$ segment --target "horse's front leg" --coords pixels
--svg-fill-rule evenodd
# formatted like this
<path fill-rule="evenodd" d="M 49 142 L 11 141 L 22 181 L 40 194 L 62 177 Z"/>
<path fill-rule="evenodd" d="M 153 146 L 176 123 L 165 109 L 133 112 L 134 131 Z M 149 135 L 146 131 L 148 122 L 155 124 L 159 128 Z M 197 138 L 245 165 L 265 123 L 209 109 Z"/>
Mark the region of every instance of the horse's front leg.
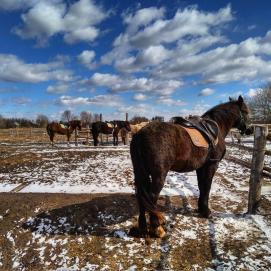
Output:
<path fill-rule="evenodd" d="M 208 218 L 211 213 L 210 209 L 209 208 L 209 196 L 213 177 L 217 169 L 218 165 L 218 163 L 212 163 L 204 166 L 200 168 L 196 171 L 197 173 L 198 183 L 200 194 L 198 202 L 198 210 L 201 216 Z"/>

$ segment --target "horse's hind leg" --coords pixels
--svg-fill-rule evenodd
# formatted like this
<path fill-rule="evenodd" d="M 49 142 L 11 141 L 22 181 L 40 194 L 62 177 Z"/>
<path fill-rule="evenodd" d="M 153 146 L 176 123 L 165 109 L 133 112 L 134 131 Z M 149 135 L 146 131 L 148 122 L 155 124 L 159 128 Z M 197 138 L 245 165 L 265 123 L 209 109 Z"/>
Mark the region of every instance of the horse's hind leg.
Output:
<path fill-rule="evenodd" d="M 162 226 L 165 222 L 165 219 L 161 212 L 158 211 L 150 213 L 150 233 L 156 237 L 162 238 L 166 234 Z M 159 195 L 164 185 L 165 179 L 166 174 L 160 174 L 160 175 L 152 177 L 152 183 L 150 188 L 150 192 L 152 199 L 153 203 L 156 207 L 159 196 Z"/>
<path fill-rule="evenodd" d="M 200 194 L 198 202 L 198 210 L 201 216 L 208 218 L 211 212 L 210 213 L 209 204 L 209 196 L 213 177 L 217 169 L 218 165 L 218 163 L 212 163 L 207 165 L 206 165 L 196 171 L 197 172 L 198 184 L 200 192 Z"/>
<path fill-rule="evenodd" d="M 54 140 L 53 142 L 54 138 L 54 134 L 50 134 L 50 139 L 52 148 L 54 145 Z"/>
<path fill-rule="evenodd" d="M 139 213 L 138 222 L 139 232 L 141 236 L 146 237 L 147 237 L 147 231 L 148 233 L 147 226 L 146 217 L 145 212 L 146 212 L 145 208 L 141 202 L 139 201 L 138 200 L 139 209 Z"/>
<path fill-rule="evenodd" d="M 94 134 L 93 137 L 94 142 L 94 146 L 97 146 L 99 141 L 98 142 L 98 137 L 99 135 Z"/>

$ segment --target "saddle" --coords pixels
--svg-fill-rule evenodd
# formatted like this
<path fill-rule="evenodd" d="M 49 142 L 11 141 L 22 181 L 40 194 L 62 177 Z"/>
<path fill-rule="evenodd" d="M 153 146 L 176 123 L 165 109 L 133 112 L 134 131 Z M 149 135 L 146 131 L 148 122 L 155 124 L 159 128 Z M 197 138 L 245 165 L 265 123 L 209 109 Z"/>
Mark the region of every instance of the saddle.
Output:
<path fill-rule="evenodd" d="M 110 123 L 111 122 L 106 122 L 106 124 L 108 127 L 109 128 L 114 128 L 114 124 Z"/>
<path fill-rule="evenodd" d="M 182 126 L 188 133 L 192 141 L 195 146 L 208 148 L 210 147 L 214 148 L 218 142 L 218 136 L 219 130 L 218 126 L 216 122 L 210 119 L 202 118 L 198 116 L 194 116 L 187 119 L 186 119 L 182 117 L 175 117 L 173 118 L 173 122 Z"/>
<path fill-rule="evenodd" d="M 65 124 L 61 123 L 60 122 L 60 127 L 64 129 L 68 128 Z"/>

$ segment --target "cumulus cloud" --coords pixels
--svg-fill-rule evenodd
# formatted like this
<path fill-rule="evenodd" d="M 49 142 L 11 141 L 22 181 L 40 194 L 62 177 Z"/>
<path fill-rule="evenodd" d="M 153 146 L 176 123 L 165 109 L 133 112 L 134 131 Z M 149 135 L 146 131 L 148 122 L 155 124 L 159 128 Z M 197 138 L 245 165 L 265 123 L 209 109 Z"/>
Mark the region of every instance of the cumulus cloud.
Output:
<path fill-rule="evenodd" d="M 40 64 L 42 63 L 26 63 L 22 60 L 17 57 L 17 56 L 9 54 L 0 54 L 0 81 L 13 82 L 24 82 L 33 83 L 44 82 L 50 80 L 65 81 L 69 81 L 73 80 L 73 75 L 72 71 L 68 70 L 63 67 L 63 62 L 57 61 L 46 63 Z"/>
<path fill-rule="evenodd" d="M 126 30 L 117 37 L 113 43 L 114 48 L 100 58 L 103 64 L 112 64 L 119 70 L 123 72 L 132 72 L 145 70 L 148 71 L 154 67 L 158 70 L 156 73 L 163 70 L 162 66 L 172 62 L 177 57 L 186 56 L 192 53 L 196 53 L 218 42 L 223 42 L 227 39 L 220 35 L 216 29 L 231 21 L 233 18 L 230 4 L 216 12 L 206 12 L 200 11 L 194 6 L 177 10 L 173 18 L 165 19 L 165 9 L 153 7 L 139 10 L 134 13 L 127 13 L 123 15 L 123 21 L 126 26 Z"/>
<path fill-rule="evenodd" d="M 148 73 L 151 77 L 161 80 L 171 79 L 175 81 L 185 77 L 197 75 L 202 83 L 226 83 L 230 81 L 241 81 L 246 82 L 256 80 L 260 80 L 271 81 L 271 62 L 269 58 L 271 54 L 271 31 L 268 31 L 265 36 L 259 37 L 249 38 L 239 43 L 230 43 L 230 41 L 223 33 L 225 25 L 233 21 L 233 13 L 230 5 L 216 11 L 206 12 L 200 10 L 194 6 L 177 10 L 172 18 L 165 18 L 166 14 L 165 9 L 160 9 L 154 8 L 146 10 L 145 9 L 139 10 L 134 13 L 127 13 L 123 15 L 123 20 L 126 27 L 125 31 L 116 38 L 113 43 L 113 49 L 101 57 L 102 64 L 113 64 L 116 69 L 124 73 L 144 72 Z M 152 13 L 153 17 L 137 19 L 142 11 L 142 14 Z M 133 20 L 137 21 L 133 27 Z"/>
<path fill-rule="evenodd" d="M 139 32 L 131 38 L 131 44 L 137 47 L 147 47 L 151 45 L 165 43 L 171 43 L 180 39 L 188 35 L 191 36 L 203 36 L 208 34 L 211 26 L 215 26 L 231 21 L 233 18 L 231 12 L 231 8 L 229 4 L 227 7 L 221 9 L 217 12 L 209 13 L 202 12 L 197 9 L 193 7 L 186 8 L 182 10 L 178 10 L 173 18 L 169 20 L 157 20 L 151 25 L 147 27 L 143 30 Z"/>
<path fill-rule="evenodd" d="M 70 106 L 90 105 L 108 106 L 113 107 L 122 105 L 121 104 L 121 100 L 119 96 L 113 95 L 96 95 L 98 96 L 90 97 L 79 97 L 65 96 L 61 96 L 56 102 L 57 105 Z"/>
<path fill-rule="evenodd" d="M 117 75 L 96 73 L 89 79 L 89 83 L 98 86 L 105 87 L 115 93 L 127 91 L 134 91 L 136 92 L 153 94 L 168 95 L 172 93 L 177 89 L 182 86 L 183 82 L 176 80 L 165 80 L 165 81 L 142 77 L 140 78 L 127 78 L 121 77 Z"/>
<path fill-rule="evenodd" d="M 61 94 L 65 93 L 69 89 L 69 85 L 65 84 L 59 84 L 55 85 L 50 85 L 47 87 L 47 91 L 48 93 Z"/>
<path fill-rule="evenodd" d="M 210 105 L 205 103 L 202 101 L 201 101 L 197 103 L 191 108 L 187 109 L 188 108 L 182 109 L 179 112 L 179 114 L 182 116 L 197 115 L 199 116 L 206 112 L 206 111 L 210 109 L 211 106 Z"/>
<path fill-rule="evenodd" d="M 205 88 L 201 90 L 199 94 L 199 96 L 207 96 L 211 95 L 216 91 L 214 89 L 210 88 Z"/>
<path fill-rule="evenodd" d="M 166 96 L 162 96 L 160 97 L 155 101 L 158 103 L 163 104 L 167 106 L 183 106 L 187 104 L 184 101 L 177 99 L 176 100 Z"/>
<path fill-rule="evenodd" d="M 85 50 L 81 52 L 82 53 L 77 56 L 77 58 L 78 62 L 84 66 L 90 69 L 93 69 L 95 67 L 95 63 L 93 63 L 93 61 L 95 57 L 95 52 L 91 50 L 92 51 L 88 50 Z"/>
<path fill-rule="evenodd" d="M 22 106 L 30 104 L 32 101 L 31 99 L 24 97 L 15 97 L 17 98 L 13 98 L 12 101 L 14 104 L 18 105 L 22 105 Z"/>
<path fill-rule="evenodd" d="M 61 0 L 49 1 L 44 0 L 40 1 L 33 1 L 33 6 L 25 13 L 21 15 L 21 18 L 23 23 L 21 26 L 17 26 L 13 31 L 22 38 L 33 38 L 37 39 L 40 45 L 44 45 L 51 36 L 61 33 L 64 33 L 64 40 L 68 43 L 73 43 L 81 41 L 90 42 L 97 38 L 99 34 L 99 29 L 95 26 L 107 17 L 107 15 L 102 8 L 94 4 L 92 0 L 80 0 L 73 3 L 72 5 L 68 6 L 66 2 Z"/>
<path fill-rule="evenodd" d="M 0 3 L 0 9 L 11 11 L 15 10 L 28 8 L 32 6 L 38 2 L 40 0 L 1 0 Z"/>
<path fill-rule="evenodd" d="M 137 93 L 139 94 L 135 94 L 133 97 L 134 100 L 137 101 L 143 101 L 147 99 L 147 96 L 141 93 Z"/>

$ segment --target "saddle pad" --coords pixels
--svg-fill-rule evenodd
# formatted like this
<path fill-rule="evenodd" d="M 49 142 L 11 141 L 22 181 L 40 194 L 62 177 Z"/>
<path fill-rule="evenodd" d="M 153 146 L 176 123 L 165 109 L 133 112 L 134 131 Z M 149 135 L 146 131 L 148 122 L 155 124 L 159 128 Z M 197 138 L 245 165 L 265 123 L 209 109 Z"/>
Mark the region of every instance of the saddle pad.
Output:
<path fill-rule="evenodd" d="M 66 129 L 67 128 L 64 124 L 60 124 L 61 128 Z"/>
<path fill-rule="evenodd" d="M 189 128 L 182 126 L 182 128 L 186 130 L 189 135 L 191 139 L 193 144 L 198 147 L 210 148 L 209 147 L 209 145 L 207 141 L 203 136 L 197 129 L 193 128 Z M 215 142 L 215 146 L 218 142 L 218 138 L 216 138 Z"/>
<path fill-rule="evenodd" d="M 109 123 L 107 123 L 107 126 L 110 128 L 114 128 L 113 124 Z"/>

